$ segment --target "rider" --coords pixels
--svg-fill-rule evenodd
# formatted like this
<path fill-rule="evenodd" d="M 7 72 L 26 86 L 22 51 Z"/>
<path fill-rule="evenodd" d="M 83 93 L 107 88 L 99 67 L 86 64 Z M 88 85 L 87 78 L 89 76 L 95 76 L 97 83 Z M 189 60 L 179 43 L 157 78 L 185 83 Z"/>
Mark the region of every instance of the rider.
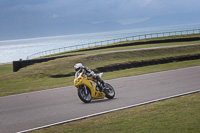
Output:
<path fill-rule="evenodd" d="M 84 69 L 86 73 L 89 77 L 92 76 L 93 76 L 93 78 L 97 80 L 97 84 L 99 85 L 102 90 L 103 91 L 105 87 L 105 83 L 104 82 L 99 76 L 100 75 L 96 75 L 93 71 L 86 67 L 81 64 L 83 63 L 79 63 L 75 64 L 74 68 L 76 72 L 75 75 L 76 78 L 79 74 L 79 73 L 83 72 Z M 98 84 L 98 80 L 101 84 L 101 85 Z"/>

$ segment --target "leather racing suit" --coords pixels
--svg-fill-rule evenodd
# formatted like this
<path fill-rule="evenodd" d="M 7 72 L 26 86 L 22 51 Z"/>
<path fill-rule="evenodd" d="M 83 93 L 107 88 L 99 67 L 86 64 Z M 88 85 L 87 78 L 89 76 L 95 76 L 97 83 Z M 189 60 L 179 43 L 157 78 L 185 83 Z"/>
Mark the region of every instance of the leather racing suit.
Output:
<path fill-rule="evenodd" d="M 86 73 L 89 77 L 92 76 L 93 76 L 93 78 L 98 82 L 96 82 L 99 87 L 103 90 L 104 86 L 105 88 L 105 84 L 104 81 L 98 76 L 100 75 L 96 75 L 92 70 L 88 68 L 83 66 L 84 67 L 81 67 L 77 72 L 76 70 L 75 77 L 76 79 L 81 72 L 82 72 Z M 100 83 L 101 84 L 98 83 L 99 81 Z"/>

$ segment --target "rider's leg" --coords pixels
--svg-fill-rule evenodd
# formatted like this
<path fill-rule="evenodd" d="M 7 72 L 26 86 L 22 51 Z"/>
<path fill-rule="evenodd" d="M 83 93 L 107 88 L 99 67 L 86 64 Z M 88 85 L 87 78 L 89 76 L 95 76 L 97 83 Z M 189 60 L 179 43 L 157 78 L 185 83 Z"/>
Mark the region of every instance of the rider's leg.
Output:
<path fill-rule="evenodd" d="M 100 82 L 103 87 L 105 87 L 105 84 L 103 80 L 98 76 L 97 75 L 97 80 Z"/>
<path fill-rule="evenodd" d="M 98 83 L 99 81 L 101 85 L 100 86 L 102 90 L 104 89 L 105 85 L 104 81 L 97 75 L 96 74 L 95 79 L 96 79 Z"/>

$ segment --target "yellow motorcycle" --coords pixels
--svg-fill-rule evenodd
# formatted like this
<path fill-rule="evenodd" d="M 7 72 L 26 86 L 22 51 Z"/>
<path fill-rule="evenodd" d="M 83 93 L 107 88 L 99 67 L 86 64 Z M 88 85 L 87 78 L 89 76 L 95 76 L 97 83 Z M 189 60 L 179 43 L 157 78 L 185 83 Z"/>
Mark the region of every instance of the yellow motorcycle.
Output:
<path fill-rule="evenodd" d="M 97 82 L 93 77 L 89 77 L 83 72 L 81 73 L 77 76 L 76 76 L 74 80 L 74 84 L 78 91 L 78 95 L 81 100 L 86 103 L 88 103 L 92 101 L 90 100 L 97 99 L 102 99 L 106 97 L 106 98 L 110 99 L 114 98 L 115 94 L 114 88 L 109 84 L 107 83 L 105 83 L 105 89 L 103 91 L 99 88 L 101 88 Z M 101 77 L 103 74 L 104 73 L 99 73 L 101 74 L 97 74 Z"/>

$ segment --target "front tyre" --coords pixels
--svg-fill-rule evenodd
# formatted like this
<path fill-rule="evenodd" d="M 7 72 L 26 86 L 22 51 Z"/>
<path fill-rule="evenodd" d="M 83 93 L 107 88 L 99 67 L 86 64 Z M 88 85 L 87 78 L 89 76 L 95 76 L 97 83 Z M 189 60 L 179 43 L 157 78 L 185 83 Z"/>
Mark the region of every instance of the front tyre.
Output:
<path fill-rule="evenodd" d="M 92 97 L 91 99 L 91 93 L 89 89 L 85 86 L 81 86 L 78 90 L 78 95 L 81 100 L 85 103 L 87 103 L 91 102 Z"/>
<path fill-rule="evenodd" d="M 110 85 L 111 84 L 106 83 L 105 84 L 106 89 L 104 91 L 106 95 L 106 98 L 110 99 L 114 98 L 115 94 L 114 88 Z"/>

